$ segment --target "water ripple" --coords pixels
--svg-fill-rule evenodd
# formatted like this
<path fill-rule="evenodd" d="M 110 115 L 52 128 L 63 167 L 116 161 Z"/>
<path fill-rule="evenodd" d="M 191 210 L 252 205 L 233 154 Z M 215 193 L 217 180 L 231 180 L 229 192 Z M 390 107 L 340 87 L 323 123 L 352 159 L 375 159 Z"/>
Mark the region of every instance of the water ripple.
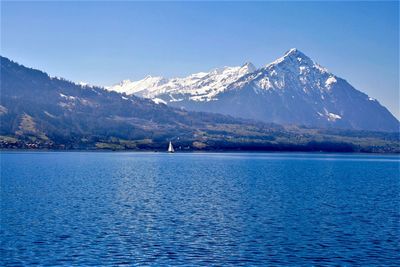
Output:
<path fill-rule="evenodd" d="M 226 154 L 220 153 L 198 154 L 116 153 L 1 153 L 1 266 L 37 265 L 44 266 L 160 266 L 171 265 L 278 266 L 399 265 L 400 201 L 399 156 L 333 154 Z"/>

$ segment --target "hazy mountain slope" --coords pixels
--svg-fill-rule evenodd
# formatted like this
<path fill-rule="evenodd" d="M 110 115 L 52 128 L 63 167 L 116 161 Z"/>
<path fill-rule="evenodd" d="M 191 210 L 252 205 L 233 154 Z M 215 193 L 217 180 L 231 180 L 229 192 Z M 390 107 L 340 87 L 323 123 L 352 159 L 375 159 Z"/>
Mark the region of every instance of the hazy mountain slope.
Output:
<path fill-rule="evenodd" d="M 20 135 L 31 134 L 45 138 L 64 138 L 68 139 L 75 136 L 94 135 L 141 139 L 139 138 L 191 135 L 199 128 L 205 128 L 208 124 L 229 123 L 241 123 L 241 120 L 221 115 L 190 112 L 176 109 L 163 105 L 158 105 L 149 100 L 143 99 L 133 96 L 127 97 L 114 92 L 108 92 L 101 88 L 93 87 L 84 87 L 62 79 L 49 77 L 46 73 L 19 65 L 1 56 L 1 100 L 0 104 L 1 126 L 1 134 L 15 134 Z"/>
<path fill-rule="evenodd" d="M 383 131 L 398 131 L 400 125 L 398 120 L 384 107 L 376 100 L 357 90 L 345 80 L 334 75 L 316 63 L 297 49 L 291 49 L 282 57 L 263 68 L 256 69 L 250 63 L 238 68 L 224 68 L 234 70 L 235 75 L 229 75 L 223 72 L 218 73 L 218 84 L 210 82 L 208 77 L 214 77 L 215 72 L 203 73 L 197 83 L 189 82 L 193 80 L 193 75 L 186 78 L 168 80 L 163 78 L 161 83 L 141 83 L 140 91 L 134 90 L 125 90 L 121 87 L 119 91 L 152 99 L 158 103 L 166 103 L 172 106 L 185 108 L 189 110 L 213 112 L 232 115 L 238 117 L 247 118 L 282 124 L 290 124 L 303 125 L 311 127 L 327 127 Z M 124 86 L 132 85 L 137 86 L 136 82 L 128 83 Z M 108 90 L 118 90 L 115 86 Z"/>

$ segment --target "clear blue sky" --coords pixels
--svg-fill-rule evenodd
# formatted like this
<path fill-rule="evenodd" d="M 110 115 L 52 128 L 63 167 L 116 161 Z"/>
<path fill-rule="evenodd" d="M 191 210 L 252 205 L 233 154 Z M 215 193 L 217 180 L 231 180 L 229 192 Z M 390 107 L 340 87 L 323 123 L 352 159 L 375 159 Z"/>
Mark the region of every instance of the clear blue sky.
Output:
<path fill-rule="evenodd" d="M 60 76 L 75 81 L 84 81 L 98 85 L 110 85 L 125 79 L 140 79 L 149 74 L 168 77 L 181 76 L 222 66 L 240 65 L 246 61 L 251 61 L 257 66 L 262 66 L 278 58 L 289 48 L 296 47 L 337 75 L 348 80 L 353 86 L 375 98 L 390 109 L 395 116 L 400 117 L 399 106 L 399 2 L 196 2 L 98 2 L 1 2 L 1 55 L 25 65 L 43 70 L 54 76 Z"/>

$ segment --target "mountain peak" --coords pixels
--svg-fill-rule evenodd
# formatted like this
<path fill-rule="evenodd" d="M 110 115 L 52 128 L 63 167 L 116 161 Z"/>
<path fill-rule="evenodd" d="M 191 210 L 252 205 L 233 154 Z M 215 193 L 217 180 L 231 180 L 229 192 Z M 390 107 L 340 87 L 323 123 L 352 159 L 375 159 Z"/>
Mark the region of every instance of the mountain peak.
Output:
<path fill-rule="evenodd" d="M 299 50 L 297 48 L 293 48 L 289 50 L 284 54 L 284 55 L 268 65 L 276 65 L 282 62 L 288 62 L 286 61 L 293 62 L 297 62 L 308 63 L 313 64 L 313 61 L 307 56 Z"/>
<path fill-rule="evenodd" d="M 287 51 L 284 55 L 284 57 L 287 56 L 300 55 L 304 55 L 304 53 L 303 53 L 299 50 L 296 48 L 291 48 L 291 49 Z"/>
<path fill-rule="evenodd" d="M 262 121 L 286 124 L 294 124 L 321 127 L 339 127 L 352 129 L 379 130 L 398 130 L 398 123 L 390 113 L 377 102 L 355 89 L 349 84 L 318 64 L 297 48 L 292 48 L 282 54 L 280 58 L 266 66 L 256 69 L 253 64 L 249 62 L 231 67 L 224 67 L 205 72 L 196 73 L 187 77 L 170 79 L 163 82 L 151 81 L 151 78 L 134 82 L 124 87 L 114 86 L 110 90 L 152 99 L 157 103 L 165 103 L 173 107 L 184 108 L 188 110 L 221 113 L 239 117 Z M 370 118 L 364 116 L 367 111 Z"/>
<path fill-rule="evenodd" d="M 273 62 L 265 66 L 268 70 L 277 66 L 293 69 L 291 70 L 295 70 L 307 68 L 312 68 L 316 70 L 320 73 L 328 73 L 328 70 L 315 62 L 312 59 L 296 48 L 291 48 L 293 49 L 288 50 L 284 55 Z"/>
<path fill-rule="evenodd" d="M 253 72 L 257 69 L 251 62 L 245 62 L 241 67 L 241 69 L 243 69 L 247 70 L 248 73 Z"/>
<path fill-rule="evenodd" d="M 296 48 L 292 48 L 288 50 L 285 54 L 285 56 L 291 54 L 295 54 L 293 53 L 301 52 Z"/>

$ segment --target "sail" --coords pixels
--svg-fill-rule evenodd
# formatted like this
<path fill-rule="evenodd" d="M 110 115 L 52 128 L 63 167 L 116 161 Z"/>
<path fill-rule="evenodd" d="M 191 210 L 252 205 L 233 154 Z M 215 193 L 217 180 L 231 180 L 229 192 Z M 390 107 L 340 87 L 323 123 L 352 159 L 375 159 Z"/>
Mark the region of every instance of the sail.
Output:
<path fill-rule="evenodd" d="M 168 152 L 173 153 L 174 151 L 174 149 L 172 145 L 172 142 L 169 142 Z"/>

